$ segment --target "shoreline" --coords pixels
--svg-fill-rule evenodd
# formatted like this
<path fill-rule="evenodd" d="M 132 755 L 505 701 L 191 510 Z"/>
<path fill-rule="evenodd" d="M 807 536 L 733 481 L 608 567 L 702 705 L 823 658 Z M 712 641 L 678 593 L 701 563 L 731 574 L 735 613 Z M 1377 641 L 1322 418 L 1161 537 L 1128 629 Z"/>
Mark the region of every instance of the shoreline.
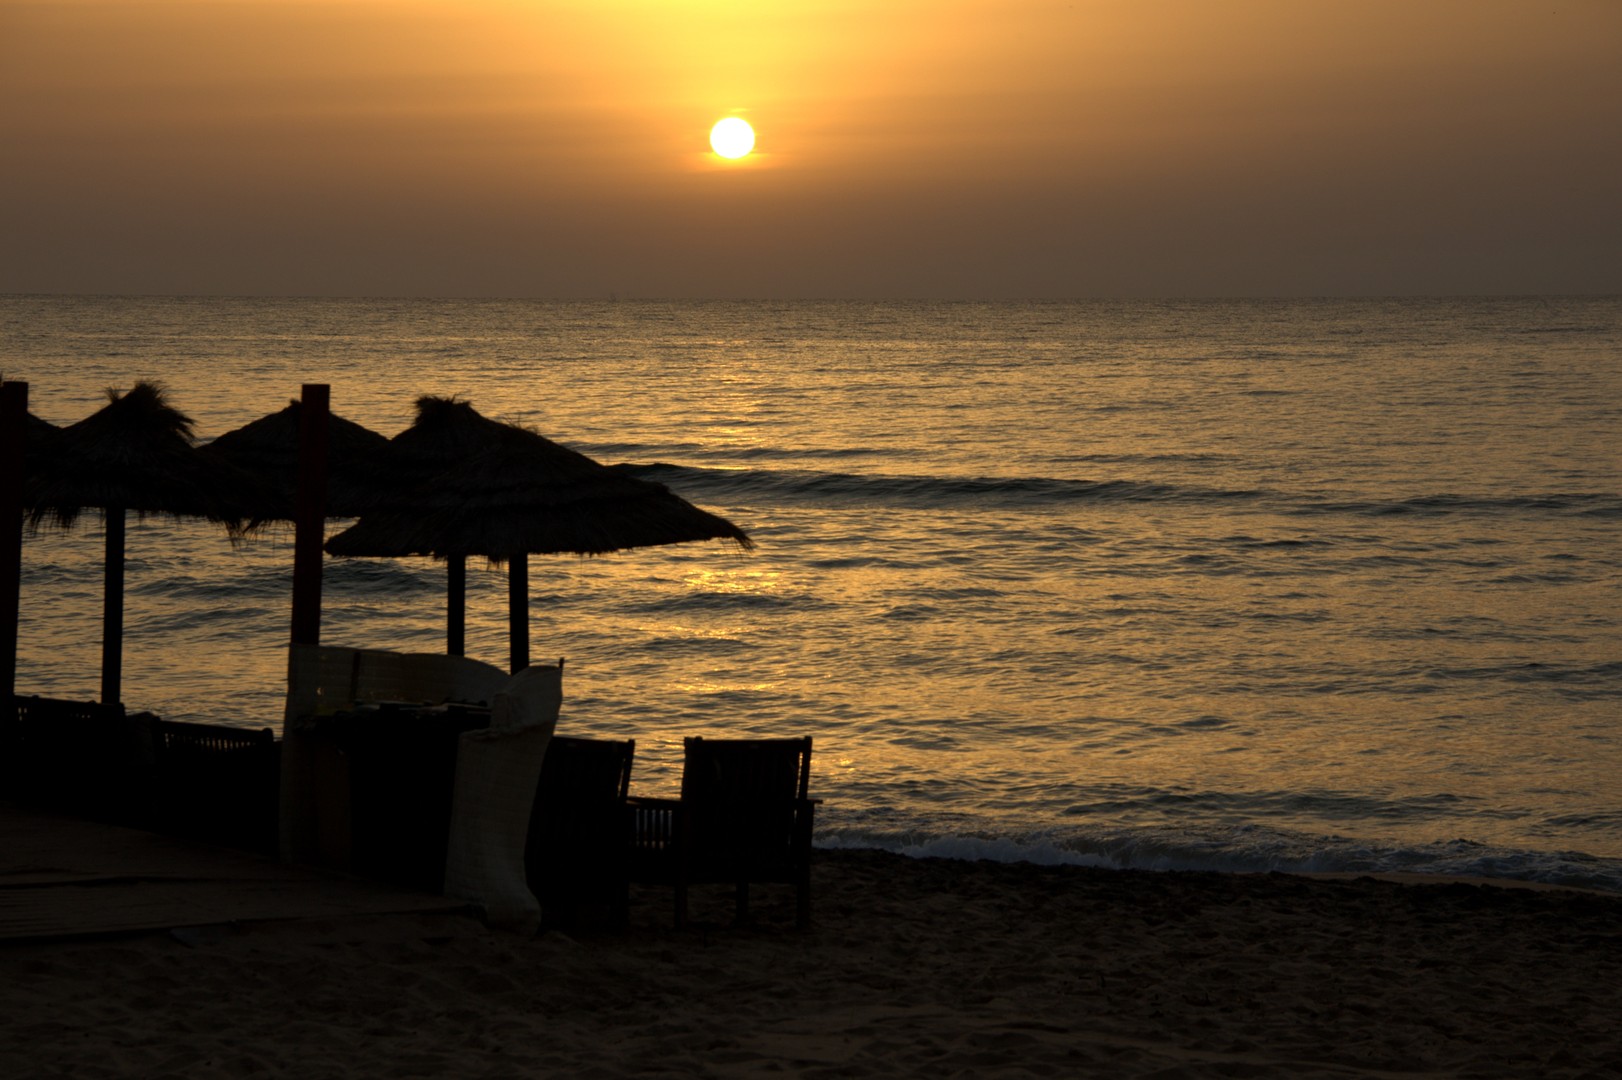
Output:
<path fill-rule="evenodd" d="M 1567 892 L 1592 896 L 1622 898 L 1622 893 L 1589 887 L 1533 880 L 1460 874 L 1430 874 L 1422 872 L 1394 871 L 1321 871 L 1307 872 L 1287 871 L 1282 873 L 1314 880 L 1333 881 L 1354 881 L 1362 879 L 1422 887 L 1427 886 L 1468 885 L 1515 890 Z"/>
<path fill-rule="evenodd" d="M 523 939 L 445 914 L 258 921 L 112 938 L 0 946 L 0 1072 L 22 1076 L 170 1075 L 751 1076 L 770 1071 L 813 1077 L 885 1075 L 1152 1076 L 1617 1076 L 1622 1048 L 1622 896 L 1531 883 L 1314 875 L 1119 870 L 916 858 L 872 850 L 816 851 L 813 928 L 795 932 L 791 891 L 766 885 L 752 890 L 752 924 L 733 927 L 729 889 L 696 889 L 690 929 L 671 929 L 668 890 L 636 888 L 628 929 L 591 924 Z"/>

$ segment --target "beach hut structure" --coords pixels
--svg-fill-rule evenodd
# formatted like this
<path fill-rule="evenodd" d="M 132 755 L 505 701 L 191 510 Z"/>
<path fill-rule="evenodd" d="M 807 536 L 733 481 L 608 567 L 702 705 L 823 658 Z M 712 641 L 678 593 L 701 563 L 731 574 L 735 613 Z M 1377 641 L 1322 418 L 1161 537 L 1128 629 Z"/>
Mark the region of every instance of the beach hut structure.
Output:
<path fill-rule="evenodd" d="M 195 449 L 193 421 L 169 404 L 165 390 L 158 383 L 140 382 L 124 394 L 109 390 L 109 403 L 97 412 L 53 435 L 48 458 L 35 461 L 24 477 L 23 499 L 32 528 L 44 523 L 72 529 L 86 509 L 101 509 L 105 523 L 104 599 L 101 699 L 104 705 L 118 705 L 121 692 L 124 573 L 127 513 L 200 517 L 219 522 L 235 533 L 256 500 L 252 480 L 219 462 L 204 457 Z"/>
<path fill-rule="evenodd" d="M 295 516 L 300 460 L 301 401 L 294 398 L 286 408 L 219 436 L 199 449 L 202 454 L 254 476 L 266 501 L 252 508 L 253 524 L 275 520 L 292 521 Z M 388 505 L 392 447 L 387 437 L 329 411 L 326 422 L 324 517 L 356 517 L 366 511 Z"/>
<path fill-rule="evenodd" d="M 536 554 L 594 555 L 641 547 L 719 538 L 747 551 L 754 544 L 743 529 L 682 499 L 665 487 L 600 463 L 525 428 L 485 418 L 468 402 L 430 396 L 418 399 L 415 423 L 393 439 L 395 469 L 414 480 L 401 489 L 397 507 L 363 514 L 354 525 L 327 541 L 326 550 L 335 556 L 429 556 L 446 560 L 450 567 L 449 617 L 454 652 L 458 652 L 466 557 L 479 556 L 508 569 L 510 670 L 519 671 L 529 664 L 528 556 Z"/>

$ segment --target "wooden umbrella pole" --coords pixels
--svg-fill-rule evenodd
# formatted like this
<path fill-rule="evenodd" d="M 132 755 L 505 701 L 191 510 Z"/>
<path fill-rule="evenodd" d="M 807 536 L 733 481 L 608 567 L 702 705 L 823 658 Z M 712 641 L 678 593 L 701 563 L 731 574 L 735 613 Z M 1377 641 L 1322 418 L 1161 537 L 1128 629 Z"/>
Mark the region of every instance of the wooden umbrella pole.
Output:
<path fill-rule="evenodd" d="M 115 706 L 121 702 L 122 641 L 124 602 L 126 538 L 126 510 L 121 507 L 106 507 L 105 512 L 104 606 L 102 653 L 101 699 L 102 705 Z"/>
<path fill-rule="evenodd" d="M 326 482 L 330 388 L 327 384 L 303 384 L 301 397 L 298 470 L 295 509 L 294 569 L 291 640 L 295 644 L 319 644 L 320 636 L 323 550 L 326 504 Z"/>
<path fill-rule="evenodd" d="M 452 555 L 447 558 L 447 655 L 465 656 L 466 567 L 466 557 L 462 555 Z"/>
<path fill-rule="evenodd" d="M 528 555 L 522 553 L 509 558 L 509 608 L 511 673 L 516 674 L 529 666 L 530 658 L 529 621 Z"/>
<path fill-rule="evenodd" d="M 24 471 L 25 466 L 28 383 L 12 381 L 0 385 L 0 488 L 0 511 L 4 516 L 0 531 L 0 677 L 8 706 L 15 689 L 16 656 L 19 625 Z"/>

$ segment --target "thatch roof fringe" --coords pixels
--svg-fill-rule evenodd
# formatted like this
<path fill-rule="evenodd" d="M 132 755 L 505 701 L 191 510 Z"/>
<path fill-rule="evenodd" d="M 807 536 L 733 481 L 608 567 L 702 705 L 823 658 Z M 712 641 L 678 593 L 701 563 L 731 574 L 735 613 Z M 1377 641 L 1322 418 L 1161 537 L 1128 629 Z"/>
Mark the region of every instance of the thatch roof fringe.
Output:
<path fill-rule="evenodd" d="M 206 517 L 237 529 L 246 513 L 245 495 L 253 490 L 252 480 L 202 457 L 193 445 L 194 421 L 170 404 L 163 385 L 142 380 L 125 393 L 108 390 L 109 403 L 97 412 L 57 432 L 50 453 L 24 482 L 30 525 L 37 527 L 43 521 L 70 528 L 85 508 L 121 508 L 142 517 L 151 514 Z"/>
<path fill-rule="evenodd" d="M 393 438 L 394 462 L 408 482 L 399 490 L 399 503 L 385 512 L 372 512 L 328 542 L 326 549 L 334 555 L 466 557 L 483 555 L 497 564 L 524 554 L 563 553 L 594 555 L 631 548 L 712 539 L 727 540 L 747 551 L 754 543 L 741 528 L 687 502 L 664 486 L 615 470 L 524 427 L 487 419 L 467 401 L 426 395 L 418 400 L 415 424 Z"/>

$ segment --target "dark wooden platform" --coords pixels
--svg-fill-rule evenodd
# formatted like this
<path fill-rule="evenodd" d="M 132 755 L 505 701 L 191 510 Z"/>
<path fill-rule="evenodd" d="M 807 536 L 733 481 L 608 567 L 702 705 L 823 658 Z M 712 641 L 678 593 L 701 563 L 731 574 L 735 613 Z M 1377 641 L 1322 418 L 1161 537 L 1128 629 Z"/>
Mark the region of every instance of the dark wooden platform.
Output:
<path fill-rule="evenodd" d="M 0 801 L 0 943 L 88 937 L 278 919 L 340 918 L 403 913 L 468 914 L 468 904 L 441 896 L 406 891 L 339 874 L 294 866 L 247 852 L 26 809 Z"/>

